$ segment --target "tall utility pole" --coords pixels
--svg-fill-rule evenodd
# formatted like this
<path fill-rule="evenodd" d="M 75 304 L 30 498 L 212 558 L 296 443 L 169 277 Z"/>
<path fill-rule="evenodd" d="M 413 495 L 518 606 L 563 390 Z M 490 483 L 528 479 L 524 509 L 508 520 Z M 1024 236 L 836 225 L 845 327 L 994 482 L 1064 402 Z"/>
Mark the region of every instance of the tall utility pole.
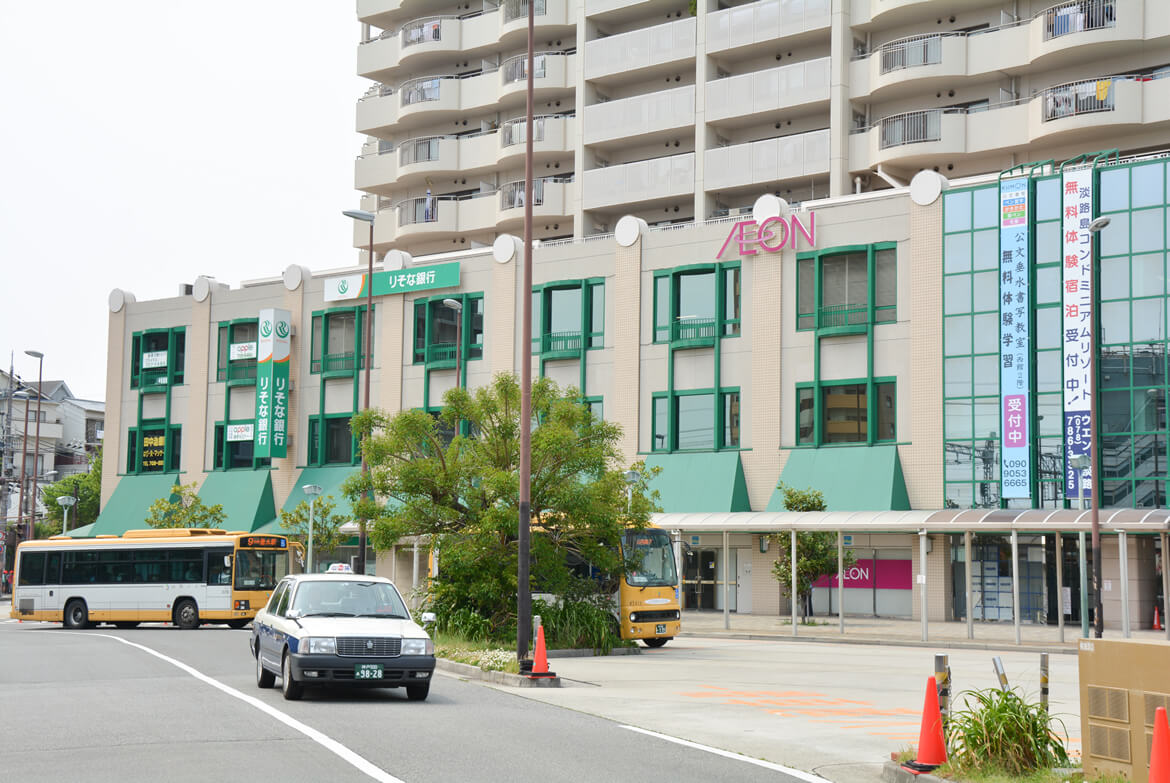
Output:
<path fill-rule="evenodd" d="M 26 350 L 25 353 L 33 358 L 37 358 L 39 363 L 37 393 L 37 415 L 33 465 L 32 510 L 31 519 L 29 526 L 28 539 L 35 539 L 35 531 L 38 479 L 40 472 L 38 464 L 41 460 L 39 445 L 39 435 L 42 412 L 41 403 L 43 396 L 43 353 L 32 350 Z"/>
<path fill-rule="evenodd" d="M 534 77 L 534 36 L 535 0 L 528 0 L 526 119 L 523 282 L 522 291 L 521 389 L 519 481 L 517 632 L 517 660 L 526 660 L 531 636 L 531 594 L 529 585 L 530 567 L 531 441 L 532 402 L 531 395 L 532 376 L 531 355 L 532 226 Z"/>
<path fill-rule="evenodd" d="M 9 505 L 10 485 L 14 468 L 12 440 L 12 399 L 15 389 L 14 362 L 13 353 L 10 353 L 10 366 L 6 386 L 4 390 L 5 398 L 4 428 L 0 435 L 0 509 L 4 519 L 3 530 L 0 530 L 0 537 L 6 534 Z M 0 571 L 4 564 L 0 561 Z"/>

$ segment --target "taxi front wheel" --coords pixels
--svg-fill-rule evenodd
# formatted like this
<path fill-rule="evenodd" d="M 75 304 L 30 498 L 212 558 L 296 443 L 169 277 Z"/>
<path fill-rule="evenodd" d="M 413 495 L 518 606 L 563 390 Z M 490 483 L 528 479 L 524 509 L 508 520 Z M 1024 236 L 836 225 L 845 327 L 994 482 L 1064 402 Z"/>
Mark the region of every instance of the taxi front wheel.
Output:
<path fill-rule="evenodd" d="M 282 665 L 282 694 L 286 700 L 299 700 L 303 694 L 303 686 L 295 681 L 292 676 L 291 656 L 286 652 L 283 658 Z"/>

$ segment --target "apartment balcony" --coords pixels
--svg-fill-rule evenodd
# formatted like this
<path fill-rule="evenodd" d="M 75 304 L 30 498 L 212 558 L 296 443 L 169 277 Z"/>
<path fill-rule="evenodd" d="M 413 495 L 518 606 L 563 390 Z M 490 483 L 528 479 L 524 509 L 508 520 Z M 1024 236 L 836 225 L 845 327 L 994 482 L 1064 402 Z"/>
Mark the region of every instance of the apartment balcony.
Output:
<path fill-rule="evenodd" d="M 357 17 L 360 22 L 369 24 L 382 28 L 389 27 L 395 23 L 427 13 L 428 6 L 432 5 L 433 0 L 357 0 Z"/>
<path fill-rule="evenodd" d="M 696 20 L 692 16 L 667 23 L 594 40 L 587 42 L 585 48 L 585 78 L 592 81 L 613 83 L 651 80 L 694 60 L 696 43 Z"/>
<path fill-rule="evenodd" d="M 748 124 L 763 115 L 783 110 L 786 117 L 827 109 L 829 101 L 830 58 L 827 57 L 711 81 L 706 84 L 706 118 L 709 123 L 719 122 L 727 125 Z"/>
<path fill-rule="evenodd" d="M 967 112 L 960 109 L 929 109 L 903 113 L 883 118 L 870 128 L 851 137 L 851 170 L 861 170 L 896 162 L 909 166 L 921 165 L 940 156 L 950 156 L 965 153 L 967 144 Z"/>
<path fill-rule="evenodd" d="M 1147 11 L 1147 0 L 1066 0 L 1035 15 L 1028 27 L 1031 59 L 1033 63 L 1048 68 L 1132 52 L 1135 43 L 1170 34 L 1164 15 L 1155 11 L 1153 6 Z M 1152 0 L 1161 12 L 1164 8 L 1162 0 Z M 1146 25 L 1147 12 L 1152 18 Z M 1155 21 L 1155 16 L 1162 16 L 1162 21 Z"/>
<path fill-rule="evenodd" d="M 397 127 L 416 127 L 423 124 L 439 123 L 457 119 L 469 112 L 482 111 L 497 105 L 500 91 L 498 73 L 492 71 L 465 77 L 445 76 L 430 76 L 406 81 L 395 91 L 398 101 L 398 118 Z"/>
<path fill-rule="evenodd" d="M 867 57 L 852 61 L 851 66 L 852 95 L 856 97 L 866 96 L 888 98 L 926 92 L 950 84 L 969 73 L 968 60 L 969 39 L 965 33 L 940 33 L 912 36 L 884 44 Z M 998 58 L 994 61 L 976 61 L 976 70 L 981 71 L 991 67 L 991 62 L 1003 62 Z M 999 33 L 991 33 L 980 37 L 991 37 Z"/>
<path fill-rule="evenodd" d="M 1166 122 L 1170 117 L 1170 79 L 1162 78 L 1154 80 L 1149 77 L 1108 77 L 1097 80 L 1086 80 L 1053 87 L 1043 91 L 1032 99 L 1029 117 L 1029 138 L 1032 142 L 1059 138 L 1063 143 L 1079 136 L 1108 137 L 1110 129 L 1121 133 L 1139 126 Z"/>
<path fill-rule="evenodd" d="M 639 143 L 657 141 L 656 136 L 668 131 L 693 127 L 695 119 L 695 85 L 681 87 L 588 106 L 584 111 L 584 144 L 597 144 L 632 137 L 639 137 Z"/>
<path fill-rule="evenodd" d="M 825 37 L 831 25 L 830 0 L 760 0 L 756 2 L 709 13 L 707 17 L 706 54 L 749 55 L 763 50 L 772 51 L 778 45 L 790 45 Z"/>
<path fill-rule="evenodd" d="M 534 163 L 544 162 L 573 154 L 573 128 L 577 118 L 559 115 L 535 116 L 533 122 L 533 147 Z M 497 162 L 500 166 L 522 164 L 524 160 L 526 147 L 526 119 L 521 118 L 503 122 L 496 135 L 498 147 Z"/>
<path fill-rule="evenodd" d="M 828 129 L 710 149 L 705 152 L 703 190 L 710 191 L 765 184 L 787 179 L 827 174 L 829 170 L 829 152 L 830 134 Z"/>
<path fill-rule="evenodd" d="M 545 220 L 554 219 L 572 221 L 571 192 L 572 180 L 564 178 L 540 178 L 533 181 L 532 211 L 534 219 Z M 496 222 L 496 229 L 502 232 L 512 230 L 523 225 L 525 206 L 525 181 L 505 183 L 499 190 L 499 210 Z"/>
<path fill-rule="evenodd" d="M 970 10 L 971 0 L 856 0 L 852 4 L 850 22 L 854 27 L 863 26 L 877 21 L 886 27 L 920 22 L 924 24 L 926 20 Z"/>
<path fill-rule="evenodd" d="M 399 113 L 399 98 L 392 87 L 381 85 L 370 88 L 357 104 L 356 113 L 356 131 L 361 134 L 377 136 L 384 136 L 390 133 L 398 123 Z"/>
<path fill-rule="evenodd" d="M 574 87 L 574 74 L 575 56 L 559 52 L 537 52 L 533 58 L 533 83 L 534 101 L 543 101 L 557 96 Z M 500 103 L 522 104 L 525 100 L 527 85 L 527 54 L 506 59 L 501 64 L 496 88 Z"/>
<path fill-rule="evenodd" d="M 582 183 L 583 190 L 582 197 L 584 209 L 596 209 L 648 201 L 689 196 L 695 192 L 694 152 L 611 166 L 584 171 Z"/>
<path fill-rule="evenodd" d="M 561 36 L 570 35 L 575 41 L 574 21 L 568 0 L 534 0 L 534 31 L 536 36 Z M 500 14 L 498 39 L 505 47 L 514 46 L 526 46 L 527 34 L 528 0 L 503 0 Z"/>

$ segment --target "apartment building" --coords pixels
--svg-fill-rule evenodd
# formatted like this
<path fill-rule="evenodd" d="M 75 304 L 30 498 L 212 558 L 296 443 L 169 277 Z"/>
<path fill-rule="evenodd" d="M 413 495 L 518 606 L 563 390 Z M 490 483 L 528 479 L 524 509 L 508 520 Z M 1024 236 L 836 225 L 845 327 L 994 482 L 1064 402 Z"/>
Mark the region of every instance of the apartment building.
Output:
<path fill-rule="evenodd" d="M 791 203 L 902 186 L 921 168 L 952 178 L 997 172 L 1031 161 L 1065 160 L 1087 150 L 1114 148 L 1127 155 L 1162 147 L 1170 118 L 1170 8 L 1157 0 L 768 0 L 535 0 L 534 236 L 543 240 L 611 234 L 619 217 L 629 213 L 656 227 L 747 212 L 760 193 L 773 193 Z M 355 166 L 355 187 L 364 193 L 363 208 L 376 213 L 375 253 L 399 248 L 418 255 L 490 244 L 498 233 L 519 233 L 524 201 L 527 0 L 357 0 L 362 37 L 357 49 L 358 73 L 373 83 L 357 104 L 357 131 L 367 136 Z M 355 247 L 367 247 L 366 231 L 355 229 Z"/>

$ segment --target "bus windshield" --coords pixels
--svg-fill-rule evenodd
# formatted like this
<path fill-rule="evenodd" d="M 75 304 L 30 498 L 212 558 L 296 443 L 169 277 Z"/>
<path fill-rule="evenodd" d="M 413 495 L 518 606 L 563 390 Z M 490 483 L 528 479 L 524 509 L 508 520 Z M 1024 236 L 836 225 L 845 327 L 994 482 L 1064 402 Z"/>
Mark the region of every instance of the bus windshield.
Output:
<path fill-rule="evenodd" d="M 626 575 L 626 581 L 629 585 L 638 587 L 659 586 L 673 586 L 677 584 L 677 575 L 673 550 L 670 539 L 664 530 L 649 530 L 627 531 L 623 538 L 623 550 L 627 561 L 632 562 Z"/>
<path fill-rule="evenodd" d="M 286 550 L 253 550 L 239 549 L 237 553 L 235 568 L 235 581 L 234 586 L 236 590 L 272 590 L 278 581 L 288 573 L 288 554 Z"/>

